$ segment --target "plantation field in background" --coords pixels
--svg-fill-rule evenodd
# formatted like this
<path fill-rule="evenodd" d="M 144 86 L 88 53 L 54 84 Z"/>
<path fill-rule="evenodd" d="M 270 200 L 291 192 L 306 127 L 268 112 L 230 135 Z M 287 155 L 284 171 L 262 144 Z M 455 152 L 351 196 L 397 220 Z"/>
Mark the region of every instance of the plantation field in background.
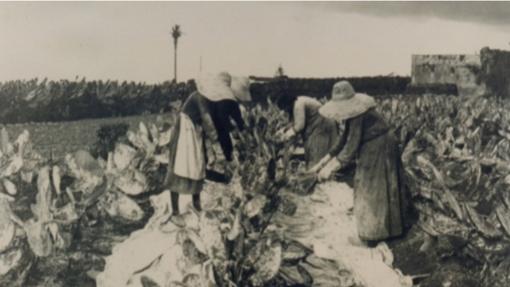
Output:
<path fill-rule="evenodd" d="M 45 158 L 49 158 L 53 154 L 53 159 L 58 160 L 63 158 L 66 153 L 70 153 L 81 149 L 90 150 L 97 139 L 97 131 L 103 125 L 125 123 L 129 124 L 130 129 L 137 128 L 140 122 L 147 124 L 156 122 L 158 117 L 165 121 L 169 121 L 172 117 L 170 113 L 164 114 L 152 114 L 136 116 L 94 119 L 88 119 L 76 121 L 45 123 L 33 123 L 13 124 L 1 125 L 5 126 L 12 140 L 16 138 L 25 130 L 28 130 L 35 149 Z"/>
<path fill-rule="evenodd" d="M 149 204 L 164 202 L 147 200 L 149 196 L 164 189 L 163 181 L 166 168 L 169 140 L 161 121 L 172 124 L 175 113 L 88 120 L 59 123 L 36 123 L 8 125 L 9 141 L 2 132 L 0 144 L 4 164 L 0 182 L 13 202 L 4 205 L 4 221 L 12 225 L 9 214 L 14 213 L 39 225 L 38 230 L 24 223 L 18 223 L 25 231 L 7 243 L 14 247 L 0 252 L 4 259 L 17 258 L 9 254 L 24 256 L 22 261 L 12 262 L 8 276 L 0 276 L 0 286 L 96 286 L 97 272 L 109 273 L 113 247 L 124 241 L 130 232 L 141 228 L 152 214 L 165 213 L 163 206 Z M 404 237 L 388 242 L 394 267 L 415 278 L 414 286 L 429 287 L 441 286 L 447 280 L 453 286 L 510 286 L 510 200 L 510 102 L 496 97 L 461 97 L 454 95 L 420 95 L 396 94 L 389 96 L 376 98 L 378 111 L 392 128 L 391 132 L 399 139 L 401 156 L 410 203 L 409 229 Z M 231 235 L 240 247 L 232 258 L 240 263 L 225 264 L 225 257 L 214 258 L 224 266 L 242 266 L 246 258 L 258 258 L 271 264 L 251 264 L 251 266 L 270 266 L 262 274 L 269 274 L 260 286 L 296 286 L 291 284 L 276 285 L 276 282 L 299 282 L 282 273 L 293 263 L 304 264 L 313 252 L 298 244 L 286 240 L 308 232 L 304 225 L 312 216 L 302 214 L 293 196 L 312 196 L 309 189 L 316 185 L 315 178 L 304 176 L 304 162 L 292 157 L 292 150 L 300 146 L 298 141 L 283 146 L 277 139 L 277 131 L 289 124 L 289 119 L 274 105 L 247 107 L 245 115 L 247 131 L 233 138 L 240 163 L 236 179 L 224 189 L 218 214 L 226 214 L 228 229 L 204 229 L 196 235 L 202 239 L 218 238 L 211 243 L 225 246 L 223 239 Z M 123 144 L 117 145 L 110 160 L 95 173 L 86 173 L 74 167 L 73 160 L 49 164 L 21 146 L 23 142 L 29 142 L 46 158 L 52 155 L 56 159 L 79 149 L 91 149 L 97 141 L 97 132 L 102 125 L 125 123 L 134 131 Z M 337 180 L 350 182 L 349 170 L 337 175 Z M 15 138 L 25 129 L 31 133 L 31 140 Z M 256 226 L 252 222 L 270 223 L 282 230 Z M 290 274 L 316 278 L 305 269 Z M 215 255 L 206 250 L 201 254 L 194 244 L 191 254 Z M 247 286 L 244 275 L 236 277 L 241 286 Z M 277 212 L 285 215 L 285 221 L 275 221 Z M 259 243 L 269 238 L 278 238 L 273 244 Z M 289 266 L 281 264 L 285 258 L 294 258 Z M 223 270 L 224 274 L 242 274 L 237 271 Z M 43 259 L 33 260 L 31 253 L 38 254 Z M 61 218 L 59 223 L 50 222 L 48 218 Z M 259 255 L 251 255 L 243 250 L 253 250 Z M 211 220 L 197 228 L 211 226 Z M 260 221 L 248 220 L 259 215 Z M 53 225 L 50 231 L 41 227 Z M 19 285 L 3 283 L 18 281 Z M 37 183 L 32 177 L 37 171 Z M 344 286 L 339 283 L 326 286 Z M 108 287 L 120 284 L 103 284 Z M 147 126 L 137 126 L 143 121 Z M 198 246 L 205 246 L 202 240 Z"/>

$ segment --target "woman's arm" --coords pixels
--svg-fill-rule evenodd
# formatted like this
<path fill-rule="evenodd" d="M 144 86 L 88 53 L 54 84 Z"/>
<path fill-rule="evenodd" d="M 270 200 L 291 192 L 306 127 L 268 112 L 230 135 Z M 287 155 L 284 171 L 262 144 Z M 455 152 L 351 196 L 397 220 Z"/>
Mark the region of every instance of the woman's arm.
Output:
<path fill-rule="evenodd" d="M 317 172 L 319 171 L 319 180 L 323 180 L 329 178 L 332 172 L 348 164 L 355 156 L 361 141 L 362 125 L 363 117 L 357 117 L 359 118 L 352 119 L 347 122 L 346 136 L 342 136 L 342 140 L 339 140 L 326 156 L 325 155 L 318 164 L 312 168 L 312 171 Z M 342 150 L 340 152 L 336 151 L 340 149 Z"/>
<path fill-rule="evenodd" d="M 298 98 L 295 102 L 293 108 L 293 129 L 295 133 L 298 133 L 303 130 L 305 126 L 306 117 L 305 106 L 306 108 L 305 102 L 302 97 L 298 97 Z"/>
<path fill-rule="evenodd" d="M 346 133 L 348 133 L 349 128 L 347 126 L 347 130 L 343 131 L 345 132 L 343 133 L 339 133 L 335 143 L 331 146 L 329 152 L 328 150 L 328 154 L 332 157 L 333 157 L 337 156 L 345 145 L 348 134 L 343 134 Z M 340 129 L 338 126 L 339 124 L 337 123 L 337 129 L 340 130 Z"/>
<path fill-rule="evenodd" d="M 343 166 L 347 164 L 355 157 L 358 150 L 361 142 L 362 132 L 363 116 L 359 116 L 359 117 L 349 120 L 348 125 L 348 133 L 346 138 L 345 143 L 340 153 L 336 156 L 338 160 L 341 164 Z"/>

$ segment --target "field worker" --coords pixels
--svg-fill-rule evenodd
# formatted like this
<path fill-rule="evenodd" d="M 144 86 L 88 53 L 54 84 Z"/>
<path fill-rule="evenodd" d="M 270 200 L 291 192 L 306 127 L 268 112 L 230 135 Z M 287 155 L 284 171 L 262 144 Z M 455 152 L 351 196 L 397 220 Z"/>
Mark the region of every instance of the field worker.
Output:
<path fill-rule="evenodd" d="M 233 146 L 230 133 L 237 125 L 237 129 L 244 130 L 244 125 L 240 103 L 246 103 L 251 101 L 251 95 L 249 90 L 250 86 L 249 78 L 243 77 L 231 77 L 230 88 L 233 94 L 233 98 L 222 99 L 212 102 L 210 106 L 210 110 L 213 122 L 217 132 L 218 132 L 218 141 L 226 160 L 230 163 L 232 160 Z M 235 127 L 232 123 L 231 118 L 235 124 Z"/>
<path fill-rule="evenodd" d="M 279 134 L 283 133 L 282 140 L 287 141 L 299 134 L 302 138 L 304 144 L 305 160 L 308 169 L 313 166 L 328 153 L 332 146 L 338 142 L 339 138 L 339 130 L 335 121 L 319 114 L 319 108 L 323 105 L 317 100 L 307 96 L 283 95 L 276 102 L 277 106 L 288 114 L 292 122 L 292 126 L 286 131 L 283 131 Z"/>
<path fill-rule="evenodd" d="M 380 115 L 374 110 L 376 103 L 374 99 L 368 95 L 356 93 L 350 83 L 346 81 L 342 81 L 335 84 L 332 91 L 332 99 L 319 109 L 319 113 L 338 122 L 345 122 L 345 133 L 341 140 L 330 149 L 329 153 L 314 166 L 310 171 L 319 173 L 319 179 L 327 179 L 332 172 L 346 166 L 351 160 L 356 159 L 356 170 L 354 180 L 354 212 L 359 238 L 369 246 L 374 246 L 380 241 L 401 235 L 403 231 L 404 211 L 404 187 L 398 150 L 397 141 Z"/>
<path fill-rule="evenodd" d="M 246 87 L 250 83 L 246 80 L 242 81 L 243 85 L 236 82 L 236 89 L 231 89 L 232 78 L 226 71 L 216 75 L 202 78 L 197 81 L 197 91 L 192 93 L 181 107 L 179 116 L 175 125 L 169 145 L 169 163 L 164 185 L 169 189 L 171 194 L 172 214 L 171 220 L 178 225 L 181 218 L 177 216 L 179 212 L 179 194 L 192 194 L 192 205 L 197 211 L 201 211 L 200 194 L 204 183 L 206 172 L 206 156 L 204 136 L 213 142 L 220 143 L 226 159 L 231 160 L 232 146 L 229 133 L 229 119 L 233 118 L 239 129 L 244 129 L 244 124 L 240 113 L 238 101 L 247 101 L 251 99 Z M 246 88 L 241 90 L 240 86 Z"/>

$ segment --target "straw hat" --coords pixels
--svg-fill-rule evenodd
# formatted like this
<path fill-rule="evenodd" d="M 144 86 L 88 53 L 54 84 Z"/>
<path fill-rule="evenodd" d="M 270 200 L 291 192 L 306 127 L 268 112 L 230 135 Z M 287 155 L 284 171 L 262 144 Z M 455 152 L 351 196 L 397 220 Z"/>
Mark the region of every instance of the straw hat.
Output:
<path fill-rule="evenodd" d="M 238 101 L 243 102 L 248 102 L 252 100 L 252 98 L 250 92 L 250 81 L 248 77 L 233 77 L 231 83 L 231 88 L 235 97 L 236 97 Z"/>
<path fill-rule="evenodd" d="M 375 100 L 371 97 L 365 94 L 356 93 L 350 83 L 346 81 L 341 81 L 336 83 L 333 87 L 331 100 L 330 100 L 319 109 L 319 113 L 324 116 L 330 118 L 340 121 L 346 120 L 355 117 L 364 113 L 370 109 L 376 106 Z"/>
<path fill-rule="evenodd" d="M 217 101 L 230 99 L 231 100 L 235 100 L 234 93 L 230 88 L 232 77 L 226 72 L 222 72 L 214 75 L 209 75 L 211 74 L 201 76 L 197 81 L 197 86 L 198 92 L 204 96 L 208 99 L 212 101 Z"/>

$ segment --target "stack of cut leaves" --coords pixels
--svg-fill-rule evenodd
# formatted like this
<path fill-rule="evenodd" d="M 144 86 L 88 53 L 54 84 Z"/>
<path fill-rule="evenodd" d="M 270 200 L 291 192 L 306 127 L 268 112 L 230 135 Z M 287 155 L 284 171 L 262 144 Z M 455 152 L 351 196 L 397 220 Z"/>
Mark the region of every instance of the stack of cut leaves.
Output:
<path fill-rule="evenodd" d="M 507 276 L 509 263 L 508 255 L 510 251 L 510 158 L 509 153 L 510 141 L 508 104 L 496 99 L 478 99 L 464 100 L 453 97 L 425 97 L 403 101 L 388 100 L 382 103 L 382 111 L 394 126 L 402 127 L 414 135 L 407 144 L 403 152 L 402 157 L 410 187 L 415 199 L 415 206 L 420 212 L 419 226 L 427 235 L 427 240 L 421 249 L 426 249 L 439 238 L 447 240 L 449 247 L 442 251 L 442 258 L 454 256 L 478 262 L 479 277 L 485 286 L 508 286 L 510 282 Z"/>
<path fill-rule="evenodd" d="M 212 206 L 206 206 L 204 212 L 198 213 L 191 212 L 185 215 L 185 226 L 179 231 L 178 242 L 182 245 L 184 257 L 182 261 L 182 270 L 185 275 L 182 282 L 173 282 L 171 286 L 309 286 L 320 284 L 327 286 L 338 286 L 337 282 L 342 282 L 338 266 L 335 262 L 317 257 L 311 249 L 294 240 L 292 234 L 300 232 L 297 225 L 293 227 L 274 220 L 279 214 L 290 218 L 297 213 L 296 206 L 292 201 L 292 195 L 282 191 L 286 177 L 285 171 L 292 151 L 291 147 L 278 143 L 276 137 L 277 131 L 285 125 L 287 121 L 283 115 L 273 107 L 266 110 L 256 107 L 247 112 L 247 130 L 241 134 L 235 135 L 237 149 L 239 153 L 240 166 L 229 187 L 230 192 L 219 195 Z M 303 218 L 297 218 L 292 221 L 303 221 Z"/>

